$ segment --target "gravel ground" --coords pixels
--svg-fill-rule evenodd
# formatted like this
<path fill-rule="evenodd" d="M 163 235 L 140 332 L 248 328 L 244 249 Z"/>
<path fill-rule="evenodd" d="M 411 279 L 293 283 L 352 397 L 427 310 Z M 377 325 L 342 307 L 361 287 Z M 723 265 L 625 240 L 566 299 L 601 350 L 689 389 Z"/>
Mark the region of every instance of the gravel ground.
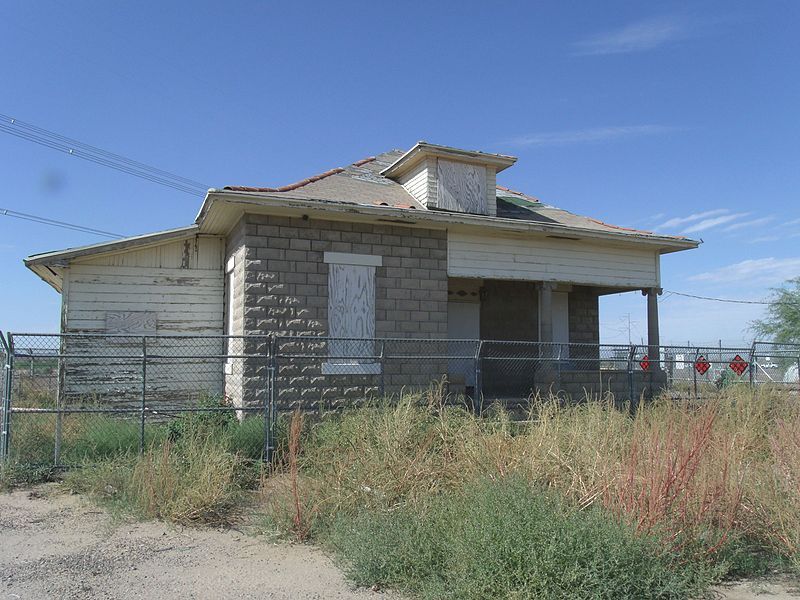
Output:
<path fill-rule="evenodd" d="M 254 537 L 230 530 L 176 529 L 157 522 L 120 523 L 79 497 L 59 493 L 52 485 L 0 495 L 0 599 L 114 599 L 145 598 L 159 600 L 236 598 L 309 599 L 387 599 L 392 595 L 352 589 L 327 556 L 309 546 L 269 543 L 262 537 Z"/>
<path fill-rule="evenodd" d="M 77 496 L 62 494 L 57 486 L 47 485 L 0 495 L 0 600 L 15 599 L 30 600 L 59 599 L 110 600 L 140 598 L 173 600 L 192 599 L 350 599 L 397 600 L 399 596 L 364 590 L 353 590 L 327 556 L 311 546 L 276 544 L 234 530 L 178 529 L 156 522 L 121 522 L 113 520 L 107 513 Z M 741 582 L 717 587 L 714 595 L 721 600 L 784 600 L 800 598 L 800 581 L 778 578 L 769 580 Z"/>

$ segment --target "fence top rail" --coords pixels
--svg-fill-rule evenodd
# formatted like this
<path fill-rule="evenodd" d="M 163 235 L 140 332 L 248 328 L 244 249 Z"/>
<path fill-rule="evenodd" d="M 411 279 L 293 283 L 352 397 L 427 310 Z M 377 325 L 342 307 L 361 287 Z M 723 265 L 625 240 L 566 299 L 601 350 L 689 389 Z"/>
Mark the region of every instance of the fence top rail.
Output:
<path fill-rule="evenodd" d="M 275 335 L 276 341 L 295 340 L 325 342 L 333 341 L 338 342 L 360 342 L 364 343 L 375 342 L 394 342 L 411 344 L 416 343 L 434 343 L 507 344 L 538 346 L 551 346 L 556 347 L 561 346 L 584 347 L 619 348 L 629 348 L 633 345 L 623 344 L 599 344 L 580 342 L 544 342 L 532 340 L 521 340 L 466 338 L 410 338 L 388 337 L 373 337 L 369 338 L 359 337 L 340 337 L 296 335 Z"/>
<path fill-rule="evenodd" d="M 274 336 L 271 334 L 248 334 L 240 335 L 218 334 L 177 334 L 167 333 L 161 334 L 103 333 L 19 333 L 13 332 L 8 334 L 10 338 L 69 338 L 73 337 L 80 338 L 124 338 L 140 340 L 144 338 L 153 339 L 252 339 L 269 339 Z M 306 335 L 305 339 L 314 339 Z"/>

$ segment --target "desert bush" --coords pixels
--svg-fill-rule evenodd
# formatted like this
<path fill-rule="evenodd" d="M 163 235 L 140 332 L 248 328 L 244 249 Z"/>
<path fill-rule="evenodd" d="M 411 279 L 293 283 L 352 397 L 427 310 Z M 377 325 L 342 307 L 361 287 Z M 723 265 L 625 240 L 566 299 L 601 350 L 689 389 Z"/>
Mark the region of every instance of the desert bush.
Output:
<path fill-rule="evenodd" d="M 557 499 L 572 510 L 601 515 L 673 556 L 675 569 L 691 563 L 717 575 L 760 573 L 781 558 L 797 561 L 800 538 L 800 444 L 796 438 L 800 425 L 797 406 L 790 395 L 776 389 L 730 386 L 711 401 L 695 404 L 663 399 L 642 406 L 634 416 L 615 408 L 612 401 L 565 405 L 557 399 L 533 399 L 525 421 L 516 423 L 502 408 L 495 407 L 479 417 L 444 402 L 437 387 L 424 396 L 407 396 L 394 403 L 361 408 L 305 424 L 291 470 L 287 460 L 278 461 L 275 476 L 264 480 L 261 492 L 286 532 L 294 530 L 291 516 L 300 505 L 311 537 L 323 535 L 333 523 L 365 519 L 366 526 L 400 512 L 410 525 L 438 499 L 457 495 L 477 481 L 516 479 Z M 423 537 L 423 529 L 412 529 L 403 535 Z"/>
<path fill-rule="evenodd" d="M 705 563 L 682 562 L 655 538 L 639 534 L 629 525 L 613 519 L 596 508 L 577 510 L 532 488 L 527 481 L 515 477 L 469 484 L 465 489 L 441 495 L 422 505 L 404 505 L 391 510 L 369 511 L 354 515 L 338 515 L 325 537 L 344 559 L 348 575 L 358 584 L 394 587 L 432 598 L 472 599 L 517 598 L 681 598 L 694 596 L 712 581 L 714 573 Z"/>

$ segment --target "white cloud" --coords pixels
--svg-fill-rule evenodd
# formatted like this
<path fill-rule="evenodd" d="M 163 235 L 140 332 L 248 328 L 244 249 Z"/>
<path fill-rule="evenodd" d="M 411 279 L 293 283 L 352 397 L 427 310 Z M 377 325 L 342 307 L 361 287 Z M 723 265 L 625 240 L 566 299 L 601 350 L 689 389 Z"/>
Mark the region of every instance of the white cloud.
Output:
<path fill-rule="evenodd" d="M 585 143 L 614 141 L 621 139 L 647 136 L 660 135 L 679 130 L 674 127 L 659 125 L 636 125 L 632 126 L 615 126 L 566 131 L 534 133 L 520 136 L 510 140 L 506 143 L 514 146 L 527 147 L 556 146 Z"/>
<path fill-rule="evenodd" d="M 668 43 L 687 37 L 689 32 L 685 22 L 675 17 L 660 17 L 642 20 L 611 31 L 600 33 L 574 43 L 574 55 L 603 55 L 647 51 Z"/>
<path fill-rule="evenodd" d="M 770 235 L 760 236 L 751 239 L 747 241 L 752 244 L 755 243 L 760 243 L 777 241 L 782 238 L 778 236 Z"/>
<path fill-rule="evenodd" d="M 800 218 L 796 218 L 798 219 L 794 219 L 787 222 L 782 223 L 782 226 L 790 226 L 800 224 Z"/>
<path fill-rule="evenodd" d="M 703 281 L 715 283 L 731 283 L 755 285 L 771 285 L 781 283 L 800 274 L 800 257 L 788 258 L 778 258 L 770 257 L 761 259 L 749 259 L 690 277 L 689 280 L 696 281 Z"/>
<path fill-rule="evenodd" d="M 724 227 L 724 231 L 728 232 L 737 230 L 748 227 L 757 227 L 769 223 L 775 219 L 773 215 L 759 218 L 732 224 L 725 228 Z"/>
<path fill-rule="evenodd" d="M 668 220 L 657 227 L 656 230 L 661 230 L 674 227 L 702 219 L 724 214 L 728 213 L 729 209 L 715 209 L 696 213 L 681 217 L 675 217 Z"/>
<path fill-rule="evenodd" d="M 692 225 L 684 230 L 683 233 L 687 234 L 701 232 L 735 220 L 748 215 L 751 213 L 735 213 L 716 217 L 705 219 Z"/>

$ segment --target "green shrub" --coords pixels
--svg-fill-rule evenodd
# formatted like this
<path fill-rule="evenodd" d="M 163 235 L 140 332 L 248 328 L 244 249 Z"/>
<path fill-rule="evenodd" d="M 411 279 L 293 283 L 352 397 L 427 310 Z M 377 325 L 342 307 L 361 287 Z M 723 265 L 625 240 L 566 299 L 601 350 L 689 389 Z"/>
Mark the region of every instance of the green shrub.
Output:
<path fill-rule="evenodd" d="M 519 598 L 691 598 L 709 585 L 715 574 L 706 564 L 686 561 L 664 549 L 657 539 L 636 534 L 632 529 L 597 509 L 578 511 L 553 498 L 536 491 L 519 478 L 470 484 L 460 493 L 447 493 L 422 506 L 406 505 L 397 509 L 336 515 L 325 538 L 344 560 L 347 573 L 357 584 L 395 587 L 428 598 L 472 599 Z"/>
<path fill-rule="evenodd" d="M 12 460 L 5 462 L 0 462 L 0 492 L 5 491 L 9 491 L 19 486 L 27 486 L 50 481 L 54 481 L 58 476 L 57 470 L 50 466 L 46 466 L 21 464 Z"/>

